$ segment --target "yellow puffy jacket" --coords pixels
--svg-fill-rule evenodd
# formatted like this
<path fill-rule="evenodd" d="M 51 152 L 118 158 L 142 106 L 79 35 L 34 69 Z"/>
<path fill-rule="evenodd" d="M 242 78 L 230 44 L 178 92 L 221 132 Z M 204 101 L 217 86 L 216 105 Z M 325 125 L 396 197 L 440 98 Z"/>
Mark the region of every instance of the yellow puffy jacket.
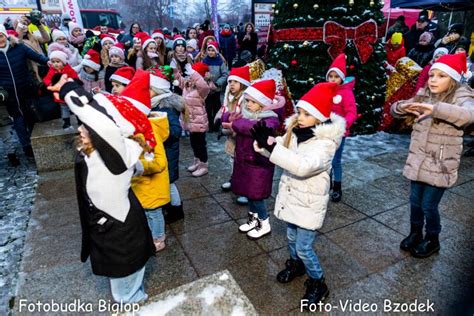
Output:
<path fill-rule="evenodd" d="M 140 158 L 144 171 L 142 175 L 132 178 L 131 187 L 144 209 L 154 209 L 162 206 L 170 202 L 170 188 L 169 181 L 168 164 L 163 143 L 169 136 L 169 127 L 166 113 L 160 112 L 151 112 L 149 118 L 156 141 L 156 145 L 154 149 L 154 158 L 150 161 L 145 159 L 143 153 Z"/>

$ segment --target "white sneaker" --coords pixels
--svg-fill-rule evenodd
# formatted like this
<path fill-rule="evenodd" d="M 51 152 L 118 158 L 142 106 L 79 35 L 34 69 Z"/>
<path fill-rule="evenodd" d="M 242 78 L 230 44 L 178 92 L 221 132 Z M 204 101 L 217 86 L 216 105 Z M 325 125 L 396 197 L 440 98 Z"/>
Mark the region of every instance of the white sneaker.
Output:
<path fill-rule="evenodd" d="M 193 172 L 197 170 L 199 166 L 199 164 L 200 162 L 198 158 L 194 158 L 193 163 L 192 165 L 187 168 L 187 169 L 189 172 Z"/>
<path fill-rule="evenodd" d="M 242 205 L 246 205 L 248 204 L 248 200 L 247 198 L 243 196 L 239 196 L 236 201 L 238 203 L 236 204 Z"/>
<path fill-rule="evenodd" d="M 249 212 L 248 215 L 248 219 L 246 223 L 240 226 L 239 227 L 239 231 L 243 233 L 246 233 L 254 229 L 257 224 L 257 222 L 258 218 L 256 213 L 253 213 Z"/>
<path fill-rule="evenodd" d="M 271 228 L 270 223 L 268 218 L 264 220 L 257 218 L 257 224 L 253 230 L 251 230 L 247 233 L 247 237 L 254 240 L 258 239 L 266 235 L 271 233 Z"/>
<path fill-rule="evenodd" d="M 208 173 L 208 164 L 207 162 L 205 163 L 199 161 L 199 163 L 197 168 L 193 173 L 192 171 L 192 176 L 197 177 L 203 176 L 204 175 Z"/>
<path fill-rule="evenodd" d="M 231 188 L 231 184 L 230 182 L 226 182 L 221 185 L 221 189 L 224 191 L 229 191 Z"/>

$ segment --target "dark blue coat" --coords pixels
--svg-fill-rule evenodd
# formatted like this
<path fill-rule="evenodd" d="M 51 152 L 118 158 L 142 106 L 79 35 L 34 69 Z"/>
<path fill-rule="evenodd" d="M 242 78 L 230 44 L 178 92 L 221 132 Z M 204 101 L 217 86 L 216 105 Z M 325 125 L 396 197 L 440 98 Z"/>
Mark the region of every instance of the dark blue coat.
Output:
<path fill-rule="evenodd" d="M 169 122 L 170 133 L 168 139 L 164 143 L 168 164 L 169 175 L 170 179 L 170 183 L 174 183 L 179 177 L 179 142 L 182 132 L 182 128 L 179 119 L 180 113 L 175 108 L 164 107 L 154 109 L 156 110 L 167 113 L 167 117 Z"/>
<path fill-rule="evenodd" d="M 236 54 L 236 39 L 234 33 L 229 34 L 231 35 L 225 35 L 219 34 L 219 42 L 220 50 L 222 54 L 226 60 L 229 65 L 232 65 L 233 59 L 235 58 Z"/>
<path fill-rule="evenodd" d="M 32 60 L 41 64 L 46 64 L 48 60 L 46 56 L 39 54 L 23 44 L 10 44 L 10 46 L 6 53 L 0 51 L 0 86 L 10 90 L 14 90 L 14 81 L 17 89 L 32 84 L 32 78 L 27 63 L 28 59 Z"/>

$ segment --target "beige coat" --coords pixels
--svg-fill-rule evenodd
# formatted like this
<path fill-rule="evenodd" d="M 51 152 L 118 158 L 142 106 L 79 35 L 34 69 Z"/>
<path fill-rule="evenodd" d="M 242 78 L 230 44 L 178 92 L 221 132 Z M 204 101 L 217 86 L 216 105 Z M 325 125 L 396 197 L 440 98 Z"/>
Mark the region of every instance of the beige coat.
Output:
<path fill-rule="evenodd" d="M 414 123 L 413 128 L 407 161 L 403 173 L 404 176 L 410 180 L 423 182 L 436 187 L 442 187 L 446 188 L 454 185 L 458 177 L 458 171 L 462 149 L 464 128 L 474 123 L 474 95 L 473 90 L 466 86 L 462 86 L 455 93 L 453 104 L 439 102 L 435 103 L 432 116 L 425 119 L 419 122 Z M 391 112 L 394 117 L 401 117 L 408 114 L 399 107 L 403 104 L 414 102 L 414 99 L 404 101 L 400 101 L 392 105 Z M 426 94 L 426 89 L 422 88 L 416 94 L 425 98 L 422 102 L 430 103 Z"/>
<path fill-rule="evenodd" d="M 270 161 L 284 170 L 280 180 L 278 194 L 276 198 L 274 214 L 279 219 L 309 230 L 315 230 L 322 227 L 327 209 L 330 185 L 330 172 L 334 155 L 346 131 L 344 118 L 332 113 L 331 117 L 332 123 L 314 127 L 314 137 L 297 145 L 297 137 L 293 134 L 288 149 L 282 144 L 287 135 L 277 138 L 277 143 L 270 156 Z M 254 149 L 262 154 L 269 153 L 257 147 L 254 142 Z"/>

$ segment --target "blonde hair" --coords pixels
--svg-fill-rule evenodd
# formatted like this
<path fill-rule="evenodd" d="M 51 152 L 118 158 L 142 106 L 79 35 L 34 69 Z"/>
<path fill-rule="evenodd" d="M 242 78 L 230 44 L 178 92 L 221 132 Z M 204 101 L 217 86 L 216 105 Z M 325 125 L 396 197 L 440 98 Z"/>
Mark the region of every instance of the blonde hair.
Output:
<path fill-rule="evenodd" d="M 298 124 L 298 114 L 292 118 L 287 128 L 286 136 L 285 136 L 283 144 L 286 148 L 289 148 L 293 132 L 293 130 Z M 321 124 L 321 121 L 317 119 L 316 120 L 316 124 L 314 125 L 318 125 Z"/>
<path fill-rule="evenodd" d="M 240 87 L 235 96 L 231 94 L 230 90 L 229 91 L 228 95 L 226 96 L 227 100 L 228 108 L 229 106 L 229 111 L 233 112 L 235 110 L 235 106 L 239 101 L 243 94 L 246 89 L 246 86 L 240 82 L 236 81 L 237 82 L 239 83 Z M 233 100 L 229 100 L 231 95 L 233 96 Z"/>
<path fill-rule="evenodd" d="M 104 68 L 108 66 L 110 62 L 108 48 L 107 50 L 104 46 L 101 50 L 100 56 L 101 58 L 102 64 L 104 67 Z"/>
<path fill-rule="evenodd" d="M 88 143 L 84 143 L 79 135 L 75 137 L 74 142 L 75 148 L 79 151 L 83 153 L 87 156 L 89 157 L 91 153 L 96 149 L 93 147 L 92 140 Z"/>

